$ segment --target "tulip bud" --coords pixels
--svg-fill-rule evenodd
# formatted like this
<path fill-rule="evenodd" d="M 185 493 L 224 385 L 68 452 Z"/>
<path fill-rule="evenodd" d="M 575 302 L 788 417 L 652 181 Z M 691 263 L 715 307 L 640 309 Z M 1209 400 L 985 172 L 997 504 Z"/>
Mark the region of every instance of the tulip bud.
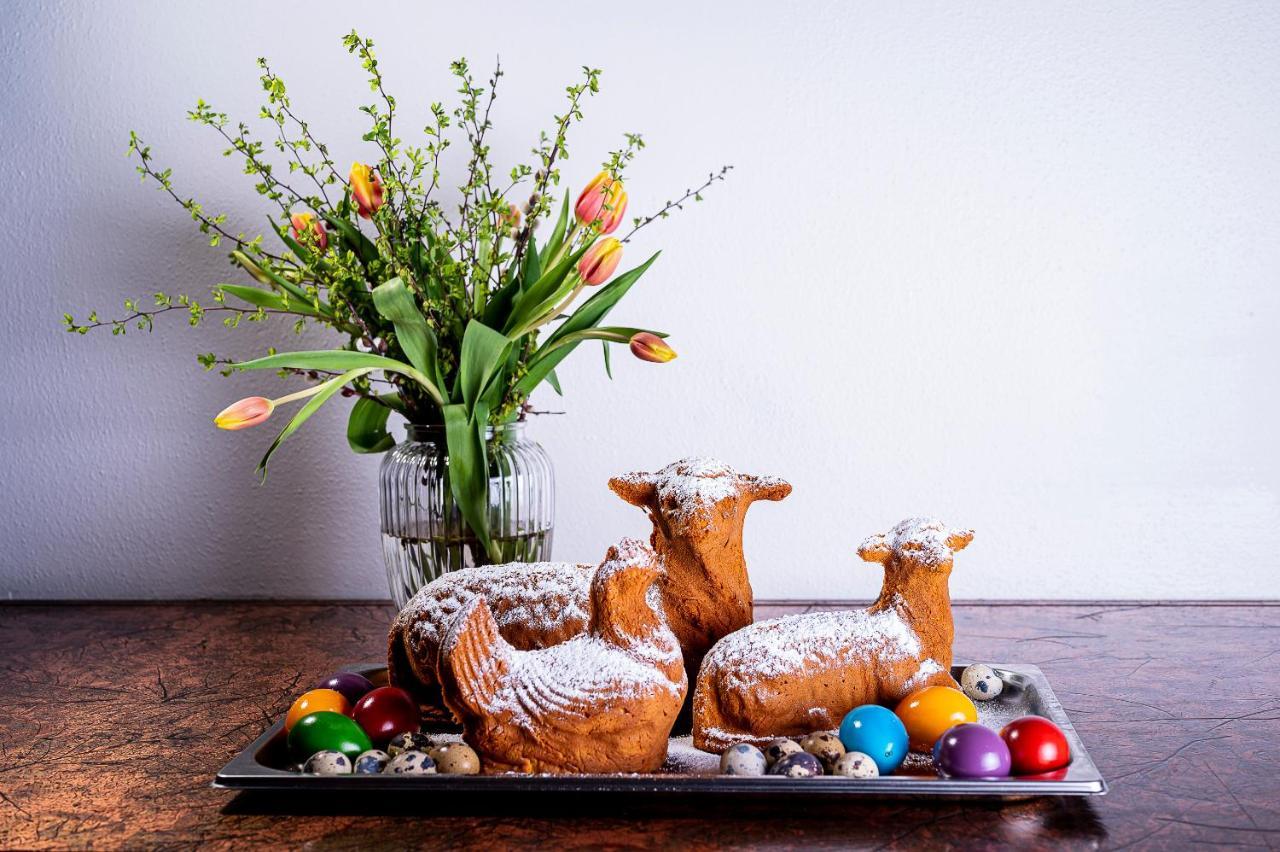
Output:
<path fill-rule="evenodd" d="M 314 240 L 315 245 L 322 251 L 328 248 L 328 238 L 327 233 L 323 225 L 312 213 L 295 213 L 291 217 L 291 227 L 293 238 L 299 242 L 303 242 L 302 234 L 309 233 L 309 239 Z"/>
<path fill-rule="evenodd" d="M 580 225 L 587 226 L 594 222 L 598 225 L 599 233 L 604 234 L 612 233 L 622 221 L 628 201 L 621 179 L 611 177 L 608 171 L 601 171 L 584 189 L 580 195 L 575 206 L 575 216 Z"/>
<path fill-rule="evenodd" d="M 228 430 L 239 430 L 257 425 L 267 420 L 274 410 L 275 404 L 272 400 L 260 397 L 250 397 L 238 401 L 227 407 L 215 417 L 214 422 L 218 428 Z"/>
<path fill-rule="evenodd" d="M 620 241 L 612 237 L 605 237 L 591 246 L 578 262 L 578 273 L 585 284 L 593 286 L 601 284 L 611 277 L 621 260 L 623 247 Z"/>
<path fill-rule="evenodd" d="M 269 276 L 251 259 L 247 255 L 237 249 L 231 253 L 232 259 L 247 272 L 257 281 L 261 284 L 271 286 L 275 286 L 275 281 Z"/>
<path fill-rule="evenodd" d="M 639 332 L 630 339 L 629 347 L 634 355 L 639 359 L 655 363 L 665 363 L 677 358 L 677 353 L 667 345 L 663 339 L 649 332 Z"/>
<path fill-rule="evenodd" d="M 358 205 L 358 212 L 361 217 L 368 219 L 382 206 L 385 200 L 384 187 L 378 175 L 367 165 L 357 162 L 352 165 L 349 177 L 352 195 Z"/>

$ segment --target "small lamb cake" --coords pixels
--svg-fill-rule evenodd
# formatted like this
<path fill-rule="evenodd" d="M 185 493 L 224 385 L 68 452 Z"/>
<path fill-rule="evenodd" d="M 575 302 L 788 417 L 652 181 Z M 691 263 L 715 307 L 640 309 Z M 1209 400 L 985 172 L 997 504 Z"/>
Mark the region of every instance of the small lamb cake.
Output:
<path fill-rule="evenodd" d="M 972 530 L 952 530 L 936 520 L 916 518 L 903 521 L 886 534 L 872 535 L 858 549 L 862 559 L 884 565 L 884 581 L 879 598 L 868 610 L 808 613 L 755 623 L 720 640 L 706 656 L 697 678 L 693 702 L 695 747 L 715 753 L 741 741 L 761 746 L 776 737 L 800 735 L 834 728 L 851 708 L 866 703 L 892 704 L 915 689 L 930 685 L 957 686 L 949 674 L 954 633 L 949 601 L 948 581 L 954 554 L 972 541 Z"/>

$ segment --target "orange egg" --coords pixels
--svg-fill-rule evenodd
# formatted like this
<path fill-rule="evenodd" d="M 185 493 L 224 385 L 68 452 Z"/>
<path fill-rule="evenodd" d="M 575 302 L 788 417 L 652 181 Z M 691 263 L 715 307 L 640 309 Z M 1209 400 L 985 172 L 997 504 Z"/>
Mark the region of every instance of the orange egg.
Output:
<path fill-rule="evenodd" d="M 975 704 L 960 690 L 944 686 L 930 686 L 918 690 L 905 697 L 898 705 L 895 712 L 907 729 L 911 750 L 919 752 L 930 752 L 937 741 L 946 730 L 957 724 L 978 722 Z"/>
<path fill-rule="evenodd" d="M 286 732 L 291 730 L 298 720 L 309 714 L 320 711 L 330 711 L 349 716 L 351 709 L 350 704 L 342 694 L 334 690 L 321 688 L 309 691 L 297 698 L 290 708 L 286 716 L 284 725 Z"/>

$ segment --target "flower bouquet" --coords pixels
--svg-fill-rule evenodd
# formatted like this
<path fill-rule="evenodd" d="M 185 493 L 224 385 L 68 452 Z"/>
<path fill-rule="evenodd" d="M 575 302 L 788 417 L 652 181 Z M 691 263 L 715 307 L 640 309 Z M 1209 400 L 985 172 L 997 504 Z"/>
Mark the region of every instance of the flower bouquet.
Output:
<path fill-rule="evenodd" d="M 567 88 L 567 106 L 532 150 L 533 160 L 500 175 L 489 159 L 490 114 L 502 70 L 498 65 L 485 86 L 478 85 L 465 59 L 451 63 L 460 98 L 454 110 L 434 102 L 419 145 L 402 141 L 397 100 L 385 90 L 372 42 L 352 31 L 342 41 L 367 72 L 374 102 L 360 108 L 371 124 L 363 138 L 378 154 L 371 165 L 358 160 L 344 173 L 294 109 L 284 82 L 264 59 L 259 61 L 265 100 L 260 115 L 272 135 L 269 145 L 201 100 L 188 117 L 218 133 L 273 207 L 269 217 L 272 242 L 229 229 L 225 217 L 178 193 L 169 170 L 156 167 L 150 148 L 132 132 L 128 152 L 139 160 L 137 171 L 183 206 L 213 247 L 230 243 L 232 263 L 248 280 L 215 285 L 208 300 L 160 292 L 147 307 L 128 299 L 121 319 L 64 317 L 67 330 L 82 334 L 103 326 L 120 335 L 132 327 L 150 331 L 155 315 L 183 311 L 193 327 L 216 311 L 228 327 L 285 316 L 299 333 L 310 323 L 327 326 L 342 337 L 331 349 L 270 353 L 248 361 L 199 355 L 206 369 L 221 367 L 223 372 L 271 370 L 309 380 L 305 388 L 273 398 L 251 396 L 228 407 L 214 419 L 220 429 L 242 429 L 265 422 L 281 405 L 302 402 L 259 461 L 261 475 L 278 447 L 334 396 L 354 397 L 347 428 L 350 447 L 358 453 L 382 453 L 396 444 L 387 427 L 393 412 L 414 425 L 439 427 L 447 440 L 449 495 L 483 549 L 480 562 L 502 557 L 489 532 L 486 431 L 527 416 L 531 392 L 544 381 L 560 392 L 555 368 L 584 341 L 601 341 L 607 371 L 611 344 L 626 345 L 637 358 L 660 364 L 676 357 L 661 331 L 603 324 L 611 311 L 655 261 L 657 253 L 617 275 L 626 245 L 638 230 L 673 211 L 725 176 L 728 166 L 649 216 L 634 218 L 626 236 L 615 237 L 628 208 L 622 173 L 643 145 L 640 135 L 629 134 L 572 204 L 567 190 L 558 206 L 552 201 L 569 130 L 582 116 L 581 103 L 598 91 L 600 70 L 584 67 L 582 79 Z M 458 198 L 449 204 L 440 197 L 455 136 L 465 142 Z M 544 218 L 552 224 L 544 237 L 537 229 Z M 508 200 L 519 190 L 520 206 Z"/>

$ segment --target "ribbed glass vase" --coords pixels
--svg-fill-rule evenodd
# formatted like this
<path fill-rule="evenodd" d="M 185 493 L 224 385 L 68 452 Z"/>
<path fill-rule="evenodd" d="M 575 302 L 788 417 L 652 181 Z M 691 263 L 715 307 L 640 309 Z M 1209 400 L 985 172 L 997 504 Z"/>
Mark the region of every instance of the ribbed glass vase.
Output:
<path fill-rule="evenodd" d="M 407 438 L 385 454 L 380 470 L 382 547 L 391 593 L 397 607 L 403 607 L 418 590 L 447 571 L 493 562 L 463 518 L 452 496 L 449 480 L 449 463 L 443 427 L 409 425 Z M 490 428 L 487 434 L 490 532 L 502 562 L 534 562 L 550 559 L 554 518 L 554 474 L 546 450 L 526 436 L 524 422 Z"/>

